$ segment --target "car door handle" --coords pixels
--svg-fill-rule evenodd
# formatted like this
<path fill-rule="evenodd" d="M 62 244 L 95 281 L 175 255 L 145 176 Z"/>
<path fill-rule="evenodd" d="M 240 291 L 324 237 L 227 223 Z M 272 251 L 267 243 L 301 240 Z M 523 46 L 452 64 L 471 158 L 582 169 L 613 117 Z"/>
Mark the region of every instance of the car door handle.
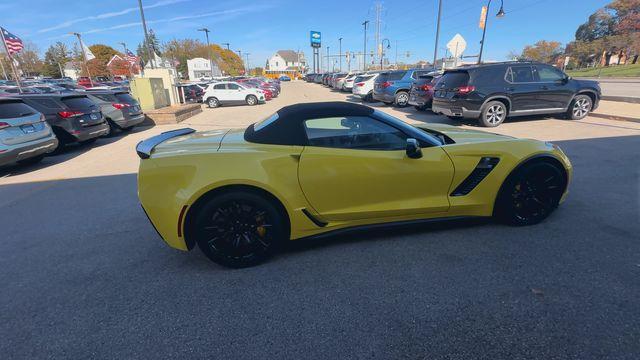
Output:
<path fill-rule="evenodd" d="M 544 85 L 540 87 L 542 90 L 548 90 L 549 89 L 548 86 Z"/>
<path fill-rule="evenodd" d="M 515 88 L 513 87 L 507 87 L 506 90 L 507 91 L 511 92 L 515 90 Z"/>

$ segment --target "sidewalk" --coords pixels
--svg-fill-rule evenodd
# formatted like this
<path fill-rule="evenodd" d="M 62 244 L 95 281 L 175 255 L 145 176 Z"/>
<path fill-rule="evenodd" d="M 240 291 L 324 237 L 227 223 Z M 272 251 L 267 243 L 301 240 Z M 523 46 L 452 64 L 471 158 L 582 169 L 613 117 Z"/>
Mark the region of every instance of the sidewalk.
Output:
<path fill-rule="evenodd" d="M 591 116 L 615 120 L 627 121 L 640 122 L 640 103 L 621 102 L 601 100 L 598 109 L 589 115 Z"/>

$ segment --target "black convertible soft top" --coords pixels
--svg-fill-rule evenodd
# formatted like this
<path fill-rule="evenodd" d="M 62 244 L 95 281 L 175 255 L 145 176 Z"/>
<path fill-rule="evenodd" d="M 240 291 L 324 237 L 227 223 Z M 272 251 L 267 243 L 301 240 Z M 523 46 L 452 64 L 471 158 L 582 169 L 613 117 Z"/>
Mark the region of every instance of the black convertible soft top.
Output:
<path fill-rule="evenodd" d="M 284 107 L 276 112 L 277 119 L 270 123 L 256 130 L 254 125 L 250 125 L 246 130 L 244 136 L 246 141 L 257 143 L 283 145 L 306 145 L 307 141 L 306 135 L 304 130 L 303 121 L 310 119 L 349 116 L 369 116 L 374 113 L 374 109 L 367 106 L 345 102 L 322 102 L 320 103 L 305 103 L 292 105 Z"/>

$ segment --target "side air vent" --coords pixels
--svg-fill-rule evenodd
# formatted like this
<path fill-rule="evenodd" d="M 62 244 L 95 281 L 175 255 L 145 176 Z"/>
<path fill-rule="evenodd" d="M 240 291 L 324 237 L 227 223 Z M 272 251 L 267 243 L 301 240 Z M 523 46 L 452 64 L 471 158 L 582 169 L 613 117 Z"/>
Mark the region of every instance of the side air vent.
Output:
<path fill-rule="evenodd" d="M 483 157 L 475 168 L 470 174 L 451 194 L 451 196 L 464 196 L 468 194 L 482 182 L 482 181 L 495 167 L 499 162 L 499 158 L 491 157 Z"/>
<path fill-rule="evenodd" d="M 303 208 L 302 211 L 316 226 L 320 227 L 324 227 L 328 224 L 327 223 L 320 220 L 313 216 L 308 210 Z"/>

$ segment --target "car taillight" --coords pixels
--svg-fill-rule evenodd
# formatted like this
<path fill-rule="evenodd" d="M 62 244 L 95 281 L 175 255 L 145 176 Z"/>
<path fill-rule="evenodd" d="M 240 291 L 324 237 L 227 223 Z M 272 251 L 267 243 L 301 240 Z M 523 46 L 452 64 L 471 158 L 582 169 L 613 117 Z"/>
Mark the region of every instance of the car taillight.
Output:
<path fill-rule="evenodd" d="M 458 94 L 467 94 L 471 92 L 475 91 L 475 86 L 464 86 L 458 88 L 457 91 Z"/>
<path fill-rule="evenodd" d="M 359 82 L 361 83 L 356 83 L 356 86 L 361 87 L 365 85 L 365 83 L 363 82 Z"/>
<path fill-rule="evenodd" d="M 78 111 L 61 111 L 57 114 L 64 118 L 67 118 L 79 116 L 83 115 L 85 113 Z"/>
<path fill-rule="evenodd" d="M 115 108 L 120 110 L 127 107 L 131 107 L 130 106 L 129 104 L 121 103 L 114 103 L 111 105 Z"/>
<path fill-rule="evenodd" d="M 10 127 L 10 125 L 8 123 L 4 122 L 0 122 L 0 130 L 6 128 Z"/>
<path fill-rule="evenodd" d="M 382 88 L 386 88 L 392 85 L 393 83 L 394 82 L 386 81 L 382 83 L 381 86 Z"/>
<path fill-rule="evenodd" d="M 420 87 L 421 90 L 425 91 L 429 91 L 433 89 L 433 86 L 428 84 L 425 84 Z"/>

